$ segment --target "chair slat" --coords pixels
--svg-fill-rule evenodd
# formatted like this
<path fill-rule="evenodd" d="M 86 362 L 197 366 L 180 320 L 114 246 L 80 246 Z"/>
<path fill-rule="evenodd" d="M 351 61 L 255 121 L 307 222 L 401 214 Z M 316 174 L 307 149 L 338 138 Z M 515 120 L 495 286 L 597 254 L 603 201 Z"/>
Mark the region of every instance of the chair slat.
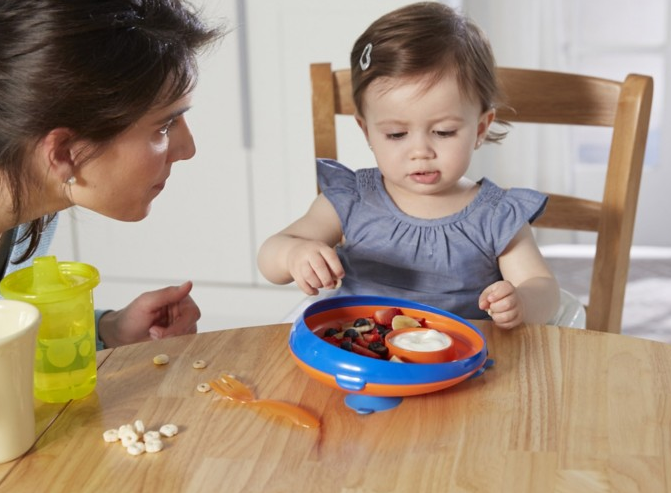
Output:
<path fill-rule="evenodd" d="M 547 123 L 604 126 L 613 126 L 616 113 L 621 83 L 614 81 L 571 74 L 542 71 L 499 68 L 498 73 L 504 94 L 505 104 L 497 109 L 497 117 L 512 122 Z"/>

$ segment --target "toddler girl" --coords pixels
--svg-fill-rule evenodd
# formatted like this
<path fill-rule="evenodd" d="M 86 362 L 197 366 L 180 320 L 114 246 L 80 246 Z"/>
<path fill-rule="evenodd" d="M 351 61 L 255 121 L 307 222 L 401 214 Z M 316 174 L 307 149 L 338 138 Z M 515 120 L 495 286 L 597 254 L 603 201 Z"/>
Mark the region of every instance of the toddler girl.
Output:
<path fill-rule="evenodd" d="M 509 329 L 523 322 L 544 323 L 554 315 L 559 301 L 558 285 L 538 250 L 529 224 L 543 212 L 547 197 L 535 191 L 524 189 L 503 190 L 485 178 L 475 182 L 465 177 L 472 155 L 485 141 L 499 141 L 505 134 L 491 130 L 498 93 L 494 58 L 484 34 L 469 20 L 441 3 L 425 2 L 404 7 L 378 18 L 356 41 L 351 54 L 352 89 L 357 119 L 379 166 L 354 172 L 337 162 L 323 159 L 316 162 L 321 192 L 305 215 L 263 243 L 257 262 L 263 275 L 274 284 L 294 281 L 307 294 L 317 294 L 319 288 L 332 288 L 343 281 L 336 294 L 371 294 L 409 299 L 445 309 L 465 318 L 480 319 L 490 316 L 497 326 Z"/>

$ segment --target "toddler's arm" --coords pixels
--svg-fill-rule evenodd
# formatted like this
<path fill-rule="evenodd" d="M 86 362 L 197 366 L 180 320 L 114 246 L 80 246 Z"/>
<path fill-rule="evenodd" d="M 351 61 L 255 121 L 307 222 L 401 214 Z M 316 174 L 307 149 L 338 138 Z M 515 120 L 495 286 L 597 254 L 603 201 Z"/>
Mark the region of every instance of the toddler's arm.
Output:
<path fill-rule="evenodd" d="M 555 314 L 559 304 L 559 287 L 551 271 L 546 264 L 533 237 L 530 226 L 525 225 L 511 242 L 499 259 L 499 265 L 504 280 L 495 283 L 486 288 L 481 295 L 479 301 L 480 308 L 488 312 L 497 326 L 508 329 L 523 323 L 545 323 Z"/>
<path fill-rule="evenodd" d="M 344 277 L 344 271 L 334 248 L 342 238 L 342 232 L 339 217 L 330 202 L 321 193 L 315 200 L 306 214 L 283 230 L 267 239 L 260 248 L 257 259 L 259 269 L 266 279 L 277 284 L 286 284 L 294 280 L 299 288 L 309 295 L 318 294 L 318 288 L 333 288 L 337 280 Z"/>

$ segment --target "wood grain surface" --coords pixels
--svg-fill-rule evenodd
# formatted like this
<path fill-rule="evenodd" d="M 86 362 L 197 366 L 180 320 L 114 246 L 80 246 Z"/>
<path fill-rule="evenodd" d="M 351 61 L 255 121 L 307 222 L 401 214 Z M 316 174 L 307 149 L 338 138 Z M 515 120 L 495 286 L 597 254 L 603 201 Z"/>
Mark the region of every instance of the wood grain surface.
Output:
<path fill-rule="evenodd" d="M 295 366 L 287 348 L 289 324 L 211 332 L 113 349 L 100 365 L 98 387 L 90 397 L 72 402 L 56 413 L 42 405 L 37 406 L 38 423 L 50 423 L 29 454 L 0 469 L 0 491 L 113 492 L 407 492 L 662 492 L 671 490 L 671 345 L 613 334 L 542 326 L 524 326 L 511 331 L 501 331 L 481 322 L 495 365 L 482 376 L 433 394 L 406 398 L 396 410 L 361 416 L 345 406 L 343 393 L 312 380 Z M 299 404 L 320 417 L 322 425 L 318 430 L 299 428 L 288 422 L 228 401 L 213 392 L 198 393 L 195 386 L 224 372 L 232 373 L 253 388 L 258 398 L 275 398 Z M 149 430 L 170 422 L 180 426 L 179 434 L 166 440 L 163 452 L 131 457 L 119 443 L 104 443 L 102 431 L 141 419 Z M 151 359 L 160 352 L 170 355 L 170 364 L 156 367 Z M 207 369 L 195 370 L 191 363 L 199 358 L 208 361 Z"/>

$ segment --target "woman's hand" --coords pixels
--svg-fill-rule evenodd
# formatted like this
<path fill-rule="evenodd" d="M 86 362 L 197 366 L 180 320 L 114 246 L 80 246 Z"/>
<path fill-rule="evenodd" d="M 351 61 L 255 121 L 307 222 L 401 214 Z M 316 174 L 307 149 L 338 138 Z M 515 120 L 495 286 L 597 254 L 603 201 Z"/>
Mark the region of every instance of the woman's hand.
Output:
<path fill-rule="evenodd" d="M 142 294 L 122 310 L 110 312 L 102 316 L 99 322 L 99 335 L 107 347 L 114 347 L 143 341 L 193 333 L 198 332 L 196 323 L 200 316 L 200 310 L 189 294 L 193 286 L 192 282 L 188 281 L 180 286 L 172 286 Z"/>

